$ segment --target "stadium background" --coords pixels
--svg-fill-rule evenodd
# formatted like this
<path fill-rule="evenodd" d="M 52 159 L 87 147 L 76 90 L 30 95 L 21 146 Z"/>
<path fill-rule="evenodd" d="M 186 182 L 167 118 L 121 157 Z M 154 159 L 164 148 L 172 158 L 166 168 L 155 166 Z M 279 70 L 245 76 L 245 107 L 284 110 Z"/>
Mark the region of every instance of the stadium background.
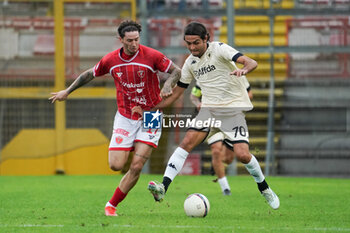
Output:
<path fill-rule="evenodd" d="M 108 167 L 107 152 L 112 123 L 116 108 L 114 83 L 110 77 L 99 78 L 72 94 L 69 100 L 63 103 L 50 104 L 47 99 L 52 91 L 59 90 L 70 84 L 79 73 L 92 66 L 104 55 L 120 46 L 116 36 L 116 26 L 122 19 L 137 19 L 143 26 L 142 43 L 160 50 L 181 66 L 188 54 L 183 43 L 182 34 L 183 27 L 191 20 L 201 21 L 207 26 L 213 39 L 225 42 L 258 61 L 259 68 L 248 76 L 254 95 L 254 110 L 246 114 L 251 137 L 251 149 L 268 175 L 350 177 L 350 140 L 349 136 L 350 74 L 350 0 L 241 0 L 232 1 L 216 0 L 162 0 L 137 1 L 133 0 L 54 0 L 35 0 L 31 1 L 7 0 L 0 2 L 0 151 L 0 175 L 94 174 L 113 174 Z M 175 129 L 163 133 L 159 148 L 154 151 L 150 161 L 144 169 L 144 173 L 163 173 L 165 162 L 182 138 L 183 130 Z M 189 174 L 208 174 L 210 170 L 210 152 L 204 143 L 191 154 L 182 173 Z M 169 113 L 179 113 L 192 107 L 189 100 L 189 90 L 172 107 L 165 110 Z M 244 167 L 237 162 L 228 168 L 229 174 L 245 174 Z"/>

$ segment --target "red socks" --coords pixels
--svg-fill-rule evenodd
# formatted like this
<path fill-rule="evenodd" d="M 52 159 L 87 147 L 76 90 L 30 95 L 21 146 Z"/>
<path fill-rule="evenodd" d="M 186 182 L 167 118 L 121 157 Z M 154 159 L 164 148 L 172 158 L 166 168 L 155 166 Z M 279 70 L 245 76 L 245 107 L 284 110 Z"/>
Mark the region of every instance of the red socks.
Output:
<path fill-rule="evenodd" d="M 126 194 L 121 191 L 119 187 L 118 186 L 114 193 L 112 197 L 109 202 L 111 204 L 115 207 L 126 197 L 127 193 Z"/>

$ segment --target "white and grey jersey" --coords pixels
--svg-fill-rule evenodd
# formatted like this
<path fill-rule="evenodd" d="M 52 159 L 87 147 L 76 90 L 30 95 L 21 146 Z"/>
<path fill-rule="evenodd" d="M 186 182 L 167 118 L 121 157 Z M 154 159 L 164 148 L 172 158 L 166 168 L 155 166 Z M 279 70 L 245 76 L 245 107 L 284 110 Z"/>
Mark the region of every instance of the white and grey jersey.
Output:
<path fill-rule="evenodd" d="M 201 88 L 202 94 L 202 107 L 220 107 L 224 108 L 229 107 L 235 107 L 245 111 L 251 110 L 253 106 L 250 100 L 246 89 L 247 87 L 247 82 L 246 78 L 239 77 L 229 74 L 237 68 L 236 65 L 233 61 L 236 57 L 241 55 L 239 52 L 227 44 L 218 42 L 210 42 L 206 51 L 200 58 L 191 55 L 187 58 L 183 67 L 180 82 L 184 84 L 189 84 L 194 78 Z"/>

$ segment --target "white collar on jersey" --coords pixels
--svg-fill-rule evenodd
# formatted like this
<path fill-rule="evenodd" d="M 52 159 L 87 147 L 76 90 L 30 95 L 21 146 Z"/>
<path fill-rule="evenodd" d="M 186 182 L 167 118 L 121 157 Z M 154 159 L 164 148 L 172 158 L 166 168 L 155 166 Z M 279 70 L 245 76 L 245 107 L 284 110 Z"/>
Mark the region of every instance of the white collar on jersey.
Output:
<path fill-rule="evenodd" d="M 120 53 L 118 54 L 120 59 L 125 62 L 131 62 L 138 54 L 140 50 L 140 49 L 136 52 L 134 56 L 128 60 L 123 59 L 122 57 L 123 47 L 120 49 Z"/>

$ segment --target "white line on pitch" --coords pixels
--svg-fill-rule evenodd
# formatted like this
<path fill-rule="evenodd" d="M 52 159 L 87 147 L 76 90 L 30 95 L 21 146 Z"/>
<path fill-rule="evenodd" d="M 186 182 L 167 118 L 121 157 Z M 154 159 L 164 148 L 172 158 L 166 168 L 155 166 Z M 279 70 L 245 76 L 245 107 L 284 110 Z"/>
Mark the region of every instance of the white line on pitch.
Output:
<path fill-rule="evenodd" d="M 276 230 L 291 231 L 300 230 L 321 231 L 342 232 L 350 232 L 350 228 L 330 227 L 331 228 L 323 227 L 304 227 L 306 228 L 298 227 L 274 227 L 270 228 L 262 227 L 251 227 L 229 226 L 221 226 L 223 227 L 214 226 L 202 225 L 204 226 L 197 225 L 199 226 L 193 225 L 172 225 L 174 226 L 168 225 L 145 225 L 141 226 L 137 225 L 122 225 L 114 224 L 110 226 L 112 226 L 116 227 L 135 228 L 141 228 L 145 227 L 156 228 L 183 228 L 214 229 L 239 229 L 250 230 L 248 229 L 257 230 Z"/>
<path fill-rule="evenodd" d="M 166 229 L 179 228 L 205 229 L 229 229 L 236 230 L 240 229 L 247 230 L 251 229 L 252 230 L 271 230 L 290 231 L 292 232 L 296 230 L 306 230 L 318 232 L 319 231 L 328 232 L 326 231 L 335 232 L 350 232 L 350 228 L 330 227 L 329 228 L 325 227 L 304 227 L 306 228 L 298 227 L 274 227 L 270 228 L 262 227 L 252 227 L 230 226 L 224 226 L 218 227 L 220 226 L 196 225 L 141 225 L 143 226 L 137 225 L 128 225 L 130 224 L 122 225 L 116 224 L 106 225 L 113 227 L 136 228 L 142 228 L 146 227 L 153 228 L 162 228 Z M 12 227 L 25 228 L 46 227 L 51 228 L 70 227 L 75 225 L 56 225 L 24 224 L 14 225 L 4 224 L 0 224 L 0 228 L 7 228 Z M 86 227 L 101 227 L 101 224 L 87 224 Z"/>
<path fill-rule="evenodd" d="M 11 225 L 3 224 L 5 225 L 0 225 L 0 227 L 4 228 L 9 227 L 22 227 L 24 228 L 29 227 L 27 228 L 32 227 L 64 227 L 64 225 L 48 225 L 42 224 L 44 225 L 34 224 L 25 224 L 15 225 Z"/>

